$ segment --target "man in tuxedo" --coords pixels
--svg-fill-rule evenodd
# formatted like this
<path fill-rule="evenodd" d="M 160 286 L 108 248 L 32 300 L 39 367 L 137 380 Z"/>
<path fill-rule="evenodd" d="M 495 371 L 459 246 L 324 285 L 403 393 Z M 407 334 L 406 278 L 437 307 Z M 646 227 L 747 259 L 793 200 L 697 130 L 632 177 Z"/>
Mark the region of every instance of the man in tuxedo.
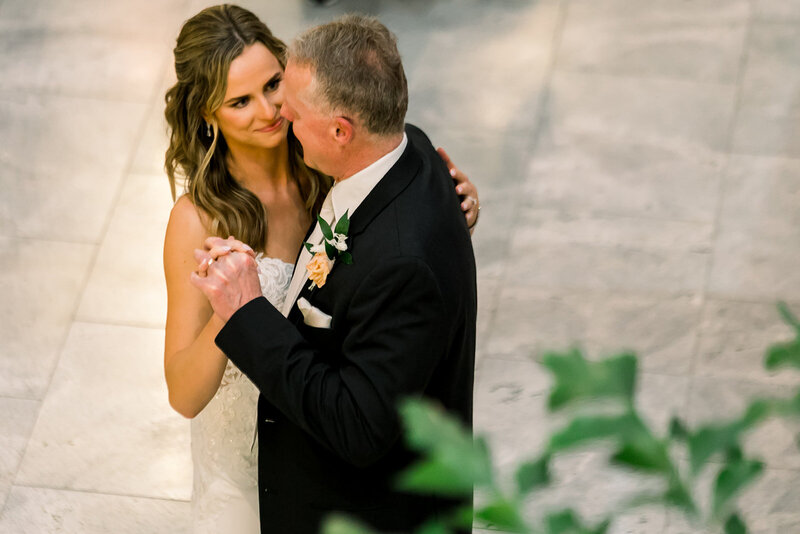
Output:
<path fill-rule="evenodd" d="M 427 396 L 471 426 L 474 365 L 476 302 L 475 266 L 470 236 L 446 167 L 421 129 L 404 124 L 407 101 L 406 79 L 393 35 L 374 18 L 351 15 L 306 31 L 289 48 L 284 78 L 282 115 L 293 123 L 293 131 L 302 144 L 306 163 L 335 179 L 320 215 L 331 227 L 317 223 L 300 255 L 282 314 L 261 295 L 254 263 L 248 254 L 213 254 L 214 239 L 208 244 L 214 261 L 196 285 L 207 295 L 215 311 L 227 323 L 216 339 L 217 346 L 259 387 L 259 448 L 260 512 L 263 532 L 301 534 L 318 533 L 322 518 L 334 511 L 351 515 L 382 531 L 409 532 L 432 513 L 440 512 L 454 503 L 398 492 L 392 482 L 415 457 L 404 443 L 397 403 L 408 396 Z M 349 228 L 337 223 L 349 216 Z"/>

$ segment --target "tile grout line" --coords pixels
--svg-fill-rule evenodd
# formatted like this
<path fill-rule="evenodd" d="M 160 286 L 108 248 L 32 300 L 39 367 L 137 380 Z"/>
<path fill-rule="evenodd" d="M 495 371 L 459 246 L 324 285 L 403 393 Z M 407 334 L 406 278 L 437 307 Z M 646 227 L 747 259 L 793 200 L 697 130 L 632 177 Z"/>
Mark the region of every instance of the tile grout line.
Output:
<path fill-rule="evenodd" d="M 741 104 L 743 79 L 746 71 L 754 20 L 754 13 L 753 0 L 748 0 L 748 14 L 736 81 L 733 107 L 729 121 L 725 147 L 724 162 L 719 172 L 719 182 L 717 188 L 717 197 L 712 224 L 711 247 L 701 288 L 701 304 L 698 314 L 698 328 L 692 344 L 691 351 L 690 365 L 688 373 L 689 382 L 683 408 L 683 412 L 688 420 L 691 416 L 690 411 L 692 405 L 691 400 L 696 390 L 697 367 L 698 363 L 700 343 L 702 336 L 701 327 L 708 308 L 708 297 L 710 293 L 710 284 L 715 258 L 715 247 L 718 238 L 725 190 L 726 176 L 730 166 L 735 128 L 738 121 L 739 111 Z M 671 522 L 668 513 L 665 529 L 669 529 Z"/>
<path fill-rule="evenodd" d="M 131 170 L 140 145 L 145 135 L 145 130 L 151 113 L 154 107 L 160 101 L 157 94 L 164 78 L 163 74 L 157 77 L 157 81 L 151 91 L 150 104 L 146 106 L 138 127 L 134 142 L 126 162 L 121 171 L 121 178 L 100 233 L 100 237 L 88 265 L 71 314 L 67 322 L 67 327 L 59 343 L 54 364 L 47 380 L 36 416 L 27 442 L 21 453 L 19 461 L 13 470 L 12 487 L 17 476 L 19 469 L 26 454 L 43 406 L 62 357 L 65 346 L 73 325 L 77 322 L 77 312 L 97 261 L 102 244 L 105 239 L 116 208 L 126 183 L 126 179 Z M 0 508 L 0 519 L 4 515 L 8 501 L 7 498 Z M 159 72 L 163 72 L 165 60 L 161 60 Z"/>
<path fill-rule="evenodd" d="M 552 37 L 550 55 L 545 73 L 543 88 L 537 104 L 537 120 L 531 137 L 529 153 L 534 157 L 544 127 L 547 121 L 546 112 L 549 100 L 555 68 L 568 13 L 568 0 L 559 0 L 557 19 Z M 519 200 L 521 195 L 517 194 L 513 196 L 515 200 L 510 207 L 512 226 L 505 252 L 503 266 L 498 277 L 498 285 L 502 286 L 507 277 L 509 270 L 509 264 L 508 260 L 511 254 L 511 246 L 518 222 Z M 498 304 L 501 287 L 494 294 L 486 327 L 486 340 L 478 345 L 484 353 L 490 332 L 494 331 L 498 313 Z M 521 188 L 521 184 L 517 184 L 517 192 Z"/>
<path fill-rule="evenodd" d="M 92 490 L 86 489 L 79 489 L 63 487 L 56 487 L 41 485 L 12 483 L 11 488 L 17 487 L 18 488 L 35 489 L 56 491 L 92 495 L 97 495 L 114 497 L 131 498 L 156 501 L 162 501 L 180 503 L 190 503 L 191 499 L 184 499 L 164 497 L 158 497 L 143 495 Z"/>
<path fill-rule="evenodd" d="M 715 248 L 720 232 L 720 225 L 724 200 L 726 177 L 729 168 L 732 155 L 732 148 L 735 129 L 738 119 L 742 96 L 742 86 L 744 75 L 746 71 L 753 25 L 753 0 L 749 0 L 748 4 L 750 13 L 748 17 L 746 30 L 742 46 L 733 105 L 728 125 L 727 136 L 725 140 L 725 156 L 723 165 L 718 174 L 719 180 L 717 188 L 717 196 L 711 230 L 711 246 L 701 288 L 701 301 L 699 322 L 701 324 L 707 310 L 710 289 L 711 277 L 715 260 Z M 690 377 L 695 377 L 699 344 L 701 334 L 698 330 L 692 350 L 691 364 L 689 369 Z"/>

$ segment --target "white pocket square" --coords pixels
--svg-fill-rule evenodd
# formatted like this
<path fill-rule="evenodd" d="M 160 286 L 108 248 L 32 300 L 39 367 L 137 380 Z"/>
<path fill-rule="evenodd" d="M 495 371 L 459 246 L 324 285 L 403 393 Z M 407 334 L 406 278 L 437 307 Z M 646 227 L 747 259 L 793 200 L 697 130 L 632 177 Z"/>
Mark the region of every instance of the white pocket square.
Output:
<path fill-rule="evenodd" d="M 332 317 L 310 304 L 306 299 L 301 297 L 301 298 L 297 300 L 297 305 L 304 317 L 304 323 L 311 327 L 322 328 L 330 328 Z"/>

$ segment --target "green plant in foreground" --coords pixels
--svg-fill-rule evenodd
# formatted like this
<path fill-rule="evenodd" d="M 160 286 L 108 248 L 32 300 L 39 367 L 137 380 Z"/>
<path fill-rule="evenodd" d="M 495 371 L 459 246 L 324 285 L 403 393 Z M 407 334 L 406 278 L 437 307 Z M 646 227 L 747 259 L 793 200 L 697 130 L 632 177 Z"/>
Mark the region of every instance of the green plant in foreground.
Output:
<path fill-rule="evenodd" d="M 717 422 L 691 430 L 679 419 L 673 418 L 667 435 L 660 436 L 653 432 L 640 415 L 635 404 L 637 357 L 631 353 L 624 353 L 599 361 L 588 361 L 578 349 L 562 353 L 547 353 L 542 362 L 553 376 L 554 382 L 547 402 L 550 412 L 569 412 L 569 423 L 551 435 L 543 454 L 516 467 L 513 488 L 502 488 L 494 476 L 489 448 L 483 437 L 473 438 L 469 432 L 435 406 L 420 400 L 408 400 L 401 406 L 401 414 L 407 429 L 406 438 L 410 446 L 421 453 L 421 460 L 401 475 L 397 483 L 405 491 L 470 499 L 474 489 L 481 498 L 474 511 L 467 508 L 455 511 L 451 517 L 433 520 L 417 530 L 416 534 L 449 534 L 456 528 L 468 528 L 471 523 L 507 532 L 526 534 L 602 534 L 607 532 L 615 514 L 646 504 L 661 504 L 676 508 L 688 516 L 716 526 L 726 534 L 746 534 L 747 527 L 735 508 L 735 498 L 763 472 L 764 464 L 759 459 L 745 457 L 740 442 L 745 434 L 771 416 L 800 416 L 800 390 L 790 399 L 761 398 L 752 400 L 740 417 L 724 422 Z M 587 526 L 571 508 L 549 513 L 537 524 L 530 524 L 523 514 L 523 502 L 528 495 L 551 484 L 549 466 L 554 456 L 574 449 L 599 443 L 611 446 L 610 464 L 634 472 L 658 478 L 663 482 L 663 490 L 653 493 L 642 492 L 598 524 Z M 783 302 L 777 307 L 785 322 L 795 330 L 795 340 L 770 346 L 764 365 L 770 370 L 786 367 L 800 368 L 800 322 Z M 703 512 L 697 504 L 692 489 L 703 470 L 716 468 L 710 510 Z M 375 534 L 371 530 L 344 517 L 334 516 L 325 525 L 324 534 Z M 687 450 L 689 462 L 689 473 L 682 473 L 671 453 L 675 448 Z"/>

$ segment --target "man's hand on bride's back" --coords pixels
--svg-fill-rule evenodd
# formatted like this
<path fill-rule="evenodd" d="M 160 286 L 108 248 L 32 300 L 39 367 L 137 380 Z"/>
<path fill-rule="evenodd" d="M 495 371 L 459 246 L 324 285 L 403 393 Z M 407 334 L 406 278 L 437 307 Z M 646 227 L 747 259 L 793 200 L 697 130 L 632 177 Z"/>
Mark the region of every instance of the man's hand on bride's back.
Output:
<path fill-rule="evenodd" d="M 204 242 L 205 250 L 195 249 L 195 258 L 198 263 L 197 270 L 190 275 L 191 283 L 207 297 L 216 315 L 226 322 L 243 305 L 262 294 L 255 259 L 255 254 L 251 247 L 231 237 L 224 239 L 217 237 L 210 237 Z"/>

